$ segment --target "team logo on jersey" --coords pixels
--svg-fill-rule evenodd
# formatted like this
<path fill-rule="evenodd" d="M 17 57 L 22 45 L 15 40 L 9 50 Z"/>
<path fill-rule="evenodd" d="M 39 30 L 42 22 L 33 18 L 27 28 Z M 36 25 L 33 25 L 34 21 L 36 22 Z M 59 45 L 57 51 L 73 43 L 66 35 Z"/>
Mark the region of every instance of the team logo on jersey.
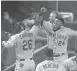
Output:
<path fill-rule="evenodd" d="M 34 35 L 31 33 L 23 33 L 25 34 L 21 34 L 20 37 L 22 39 L 26 37 L 32 37 Z"/>

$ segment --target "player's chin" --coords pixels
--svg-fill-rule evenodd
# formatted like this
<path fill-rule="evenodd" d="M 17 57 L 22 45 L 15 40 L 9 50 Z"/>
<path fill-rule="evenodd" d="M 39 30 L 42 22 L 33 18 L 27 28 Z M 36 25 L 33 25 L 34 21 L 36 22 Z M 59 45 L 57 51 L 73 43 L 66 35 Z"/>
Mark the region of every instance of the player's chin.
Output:
<path fill-rule="evenodd" d="M 53 31 L 57 31 L 61 28 L 59 27 L 55 27 L 54 26 Z"/>

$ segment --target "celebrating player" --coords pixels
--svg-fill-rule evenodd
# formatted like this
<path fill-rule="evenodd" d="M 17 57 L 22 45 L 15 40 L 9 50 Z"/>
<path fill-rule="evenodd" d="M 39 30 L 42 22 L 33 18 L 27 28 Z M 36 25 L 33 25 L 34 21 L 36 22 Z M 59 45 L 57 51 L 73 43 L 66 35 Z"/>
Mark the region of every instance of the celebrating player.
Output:
<path fill-rule="evenodd" d="M 21 70 L 25 71 L 29 69 L 32 69 L 30 70 L 34 71 L 35 65 L 35 64 L 32 58 L 33 56 L 33 51 L 35 46 L 34 45 L 35 42 L 34 39 L 33 35 L 31 33 L 27 33 L 24 31 L 23 31 L 19 34 L 17 34 L 11 37 L 8 41 L 3 43 L 4 47 L 8 47 L 8 48 L 13 46 L 16 45 L 17 46 L 16 49 L 16 55 L 17 59 L 16 64 L 15 71 L 21 71 Z M 31 66 L 31 64 L 32 64 L 32 65 Z"/>
<path fill-rule="evenodd" d="M 75 56 L 71 57 L 68 59 L 64 61 L 64 66 L 66 70 L 67 71 L 77 71 L 77 50 L 75 53 Z"/>
<path fill-rule="evenodd" d="M 47 32 L 48 36 L 47 34 L 48 41 L 48 49 L 53 49 L 53 53 L 54 52 L 56 56 L 55 59 L 59 60 L 61 63 L 64 63 L 62 62 L 68 58 L 67 50 L 68 40 L 71 36 L 73 36 L 77 37 L 77 35 L 76 31 L 73 30 L 69 28 L 64 27 L 64 19 L 60 17 L 59 16 L 57 12 L 54 11 L 50 14 L 49 19 L 51 21 L 45 22 L 47 21 L 43 21 L 43 23 L 44 24 L 39 25 L 39 28 L 37 23 L 36 26 L 34 26 L 31 30 L 31 31 L 36 32 L 37 32 L 38 29 L 40 29 L 40 27 Z M 35 30 L 36 29 L 36 31 L 32 31 Z M 45 34 L 46 36 L 46 33 L 44 33 Z M 42 27 L 40 26 L 42 25 Z"/>
<path fill-rule="evenodd" d="M 64 24 L 64 19 L 60 17 L 57 17 L 54 22 L 55 23 L 51 24 L 51 30 L 49 30 L 45 29 L 48 31 L 48 47 L 49 49 L 53 49 L 53 51 L 56 55 L 57 56 L 56 59 L 60 61 L 62 63 L 64 63 L 62 62 L 68 58 L 67 51 L 68 39 L 72 36 L 73 36 L 77 37 L 77 35 L 76 31 L 73 30 L 69 28 L 67 28 L 63 26 Z M 45 24 L 45 23 L 44 22 L 44 24 Z M 46 28 L 46 27 L 45 26 L 45 28 Z M 47 26 L 47 28 L 48 28 L 48 27 Z"/>
<path fill-rule="evenodd" d="M 16 64 L 15 71 L 29 71 L 27 70 L 31 71 L 34 71 L 35 67 L 35 62 L 34 64 L 33 56 L 35 45 L 35 40 L 37 37 L 36 38 L 37 34 L 36 36 L 35 33 L 38 34 L 36 32 L 34 33 L 30 31 L 31 32 L 24 30 L 20 33 L 10 37 L 10 39 L 6 42 L 4 42 L 2 43 L 4 47 L 9 48 L 15 46 L 16 48 L 16 58 L 17 56 Z M 40 39 L 40 38 L 41 37 L 37 38 Z M 42 39 L 41 38 L 41 40 L 42 40 Z"/>
<path fill-rule="evenodd" d="M 47 58 L 45 58 L 47 59 L 37 65 L 36 67 L 36 71 L 65 71 L 64 67 L 58 62 L 54 60 L 53 54 L 53 50 L 52 49 L 48 49 L 46 55 Z"/>

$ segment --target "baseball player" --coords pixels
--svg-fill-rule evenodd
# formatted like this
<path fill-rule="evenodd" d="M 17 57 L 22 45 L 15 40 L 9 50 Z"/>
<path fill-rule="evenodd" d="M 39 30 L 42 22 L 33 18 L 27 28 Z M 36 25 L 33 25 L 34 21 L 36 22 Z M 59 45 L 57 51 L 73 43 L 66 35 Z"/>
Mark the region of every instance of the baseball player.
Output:
<path fill-rule="evenodd" d="M 15 35 L 10 37 L 10 38 L 7 42 L 3 42 L 3 46 L 7 48 L 9 48 L 13 46 L 17 47 L 16 48 L 16 58 L 17 56 L 16 64 L 15 71 L 34 71 L 35 67 L 35 62 L 34 64 L 33 56 L 35 45 L 35 40 L 37 37 L 36 36 L 38 35 L 34 35 L 38 33 L 34 32 L 30 31 L 31 32 L 24 30 L 20 33 Z M 37 38 L 43 40 L 42 37 Z M 36 30 L 35 29 L 35 31 L 36 31 Z"/>
<path fill-rule="evenodd" d="M 46 22 L 47 21 L 43 21 L 43 24 L 39 25 L 39 28 L 37 25 L 33 26 L 34 27 L 30 30 L 34 32 L 33 30 L 36 29 L 35 33 L 36 32 L 39 31 L 37 30 L 41 28 L 47 32 L 48 33 L 43 33 L 47 36 L 48 40 L 48 49 L 53 49 L 53 53 L 54 52 L 56 56 L 55 59 L 61 61 L 59 62 L 64 63 L 62 62 L 68 58 L 67 50 L 68 40 L 71 36 L 73 36 L 77 37 L 77 35 L 76 31 L 73 30 L 69 28 L 67 28 L 63 26 L 64 24 L 64 19 L 60 17 L 58 18 L 57 19 L 58 15 L 54 10 L 50 15 L 49 18 L 50 21 Z"/>
<path fill-rule="evenodd" d="M 64 67 L 58 62 L 54 60 L 53 54 L 53 50 L 52 49 L 48 49 L 46 55 L 47 58 L 45 58 L 47 59 L 37 65 L 36 67 L 36 71 L 65 71 Z"/>
<path fill-rule="evenodd" d="M 3 42 L 3 46 L 8 48 L 16 45 L 16 58 L 17 56 L 16 64 L 15 71 L 25 71 L 29 70 L 34 71 L 35 67 L 35 64 L 33 60 L 33 52 L 35 47 L 34 43 L 35 44 L 34 38 L 32 33 L 28 33 L 25 31 L 23 31 L 19 34 L 17 34 L 11 37 L 7 42 Z"/>
<path fill-rule="evenodd" d="M 57 17 L 54 22 L 54 23 L 51 24 L 49 23 L 45 23 L 45 21 L 43 25 L 45 26 L 44 28 L 47 28 L 44 30 L 47 30 L 48 34 L 48 47 L 49 49 L 53 49 L 53 51 L 56 55 L 55 59 L 59 60 L 61 63 L 64 63 L 62 62 L 68 58 L 67 51 L 68 39 L 72 36 L 73 36 L 77 37 L 77 35 L 76 31 L 73 30 L 69 28 L 67 28 L 63 26 L 64 24 L 64 19 L 60 17 Z M 49 24 L 49 28 L 48 26 L 46 27 L 46 25 L 48 25 Z M 51 27 L 51 28 L 50 29 L 50 27 Z"/>
<path fill-rule="evenodd" d="M 66 70 L 67 71 L 77 71 L 77 50 L 75 53 L 75 56 L 71 57 L 68 59 L 64 61 L 64 66 Z"/>

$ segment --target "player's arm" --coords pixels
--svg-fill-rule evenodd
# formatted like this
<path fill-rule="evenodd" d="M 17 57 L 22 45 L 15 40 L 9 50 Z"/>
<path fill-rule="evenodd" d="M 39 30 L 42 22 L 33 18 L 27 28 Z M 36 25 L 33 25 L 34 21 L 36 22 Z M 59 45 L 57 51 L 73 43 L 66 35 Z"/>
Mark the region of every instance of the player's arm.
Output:
<path fill-rule="evenodd" d="M 52 24 L 44 20 L 42 25 L 45 30 L 48 34 L 51 34 L 52 32 Z"/>
<path fill-rule="evenodd" d="M 2 43 L 2 45 L 7 48 L 13 47 L 15 45 L 16 41 L 16 39 L 17 35 L 13 35 L 15 36 L 11 36 L 9 40 L 5 42 L 4 40 Z"/>
<path fill-rule="evenodd" d="M 31 30 L 30 29 L 31 34 L 32 32 L 35 37 L 35 40 L 38 41 L 47 41 L 47 38 L 42 36 L 38 36 L 39 33 L 38 32 L 39 29 L 38 26 L 33 26 Z M 45 33 L 41 33 L 41 35 L 43 34 Z M 40 30 L 40 32 L 41 32 L 41 31 Z M 47 35 L 47 34 L 46 33 L 46 35 Z"/>
<path fill-rule="evenodd" d="M 31 19 L 33 20 L 29 20 L 29 18 L 27 21 L 28 25 L 31 25 L 35 23 L 35 20 Z"/>
<path fill-rule="evenodd" d="M 67 33 L 69 37 L 76 37 L 77 39 L 77 31 L 70 29 L 69 29 Z"/>
<path fill-rule="evenodd" d="M 36 42 L 40 41 L 38 42 L 42 41 L 47 42 L 47 38 L 42 37 L 40 36 L 36 36 L 35 38 Z"/>

